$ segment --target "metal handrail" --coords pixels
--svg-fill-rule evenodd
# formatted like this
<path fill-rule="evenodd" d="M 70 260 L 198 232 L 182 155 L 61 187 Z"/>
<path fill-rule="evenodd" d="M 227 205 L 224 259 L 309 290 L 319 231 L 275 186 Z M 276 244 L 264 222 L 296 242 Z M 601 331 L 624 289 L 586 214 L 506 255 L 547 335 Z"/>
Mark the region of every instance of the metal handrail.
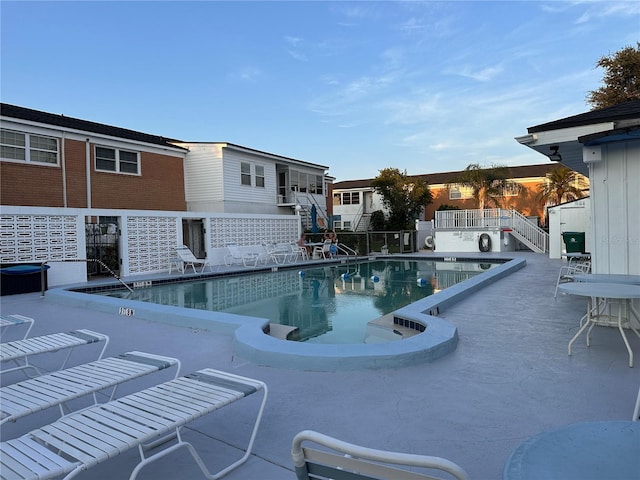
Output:
<path fill-rule="evenodd" d="M 91 262 L 100 264 L 104 268 L 117 280 L 126 288 L 128 289 L 130 293 L 134 293 L 133 289 L 126 284 L 120 277 L 120 276 L 111 269 L 105 263 L 98 259 L 66 259 L 64 260 L 53 260 L 41 262 L 41 296 L 44 297 L 45 296 L 44 277 L 45 265 L 49 262 L 59 262 L 63 263 L 68 262 L 82 262 L 91 263 Z"/>

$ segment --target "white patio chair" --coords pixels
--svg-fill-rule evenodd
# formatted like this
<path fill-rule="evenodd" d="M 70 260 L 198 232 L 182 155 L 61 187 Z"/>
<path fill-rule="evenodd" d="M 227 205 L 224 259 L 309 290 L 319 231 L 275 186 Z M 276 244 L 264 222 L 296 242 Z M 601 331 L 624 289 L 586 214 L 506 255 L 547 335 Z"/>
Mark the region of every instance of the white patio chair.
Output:
<path fill-rule="evenodd" d="M 296 253 L 296 260 L 298 255 L 303 260 L 308 260 L 309 258 L 309 253 L 306 246 L 302 246 L 297 244 L 298 243 L 292 243 L 292 248 Z"/>
<path fill-rule="evenodd" d="M 313 252 L 313 258 L 322 258 L 326 259 L 331 257 L 331 250 L 332 240 L 325 240 L 322 246 L 315 246 Z"/>
<path fill-rule="evenodd" d="M 591 262 L 588 260 L 581 261 L 577 261 L 573 262 L 570 260 L 568 264 L 561 266 L 558 276 L 555 290 L 554 294 L 554 298 L 557 298 L 558 288 L 559 284 L 573 281 L 574 275 L 581 274 L 586 274 L 590 273 L 591 269 Z"/>
<path fill-rule="evenodd" d="M 209 271 L 213 271 L 211 264 L 205 259 L 200 259 L 196 258 L 192 251 L 185 245 L 180 246 L 175 246 L 175 252 L 176 254 L 182 262 L 181 272 L 184 273 L 187 267 L 191 266 L 194 272 L 197 273 L 196 269 L 196 265 L 202 265 L 201 274 L 207 266 L 211 270 Z"/>
<path fill-rule="evenodd" d="M 292 454 L 297 480 L 347 480 L 398 480 L 423 480 L 427 479 L 436 480 L 443 477 L 436 477 L 426 472 L 416 472 L 415 468 L 429 469 L 447 473 L 457 480 L 470 480 L 468 474 L 458 465 L 446 459 L 438 457 L 392 452 L 372 449 L 348 443 L 317 432 L 307 430 L 299 433 L 293 438 Z M 324 447 L 320 450 L 303 446 L 303 442 L 311 442 Z M 405 468 L 412 468 L 411 472 Z"/>
<path fill-rule="evenodd" d="M 135 479 L 142 468 L 150 463 L 167 455 L 180 448 L 186 447 L 206 478 L 217 479 L 244 463 L 249 458 L 262 416 L 267 397 L 267 387 L 263 382 L 211 369 L 205 369 L 129 395 L 70 414 L 44 427 L 33 430 L 23 436 L 0 443 L 0 470 L 3 478 L 20 479 L 50 479 L 65 475 L 65 479 L 73 477 L 81 472 L 131 449 L 138 449 L 140 461 L 130 474 L 130 480 Z M 181 428 L 188 423 L 261 390 L 263 396 L 244 456 L 212 475 L 192 445 L 182 439 Z M 170 436 L 173 442 L 164 442 Z"/>

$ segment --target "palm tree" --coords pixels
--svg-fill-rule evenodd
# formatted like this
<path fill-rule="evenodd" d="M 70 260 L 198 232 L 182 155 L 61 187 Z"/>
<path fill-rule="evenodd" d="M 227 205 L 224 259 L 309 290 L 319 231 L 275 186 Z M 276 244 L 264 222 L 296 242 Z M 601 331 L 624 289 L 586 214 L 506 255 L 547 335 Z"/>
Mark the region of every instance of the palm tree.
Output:
<path fill-rule="evenodd" d="M 548 172 L 547 177 L 547 181 L 539 188 L 538 197 L 545 205 L 552 206 L 582 198 L 584 195 L 580 186 L 581 180 L 576 172 L 563 165 L 560 165 Z"/>
<path fill-rule="evenodd" d="M 467 187 L 472 189 L 472 195 L 475 200 L 477 208 L 484 209 L 486 204 L 492 204 L 499 209 L 504 194 L 504 189 L 507 187 L 517 188 L 517 184 L 508 180 L 510 172 L 508 167 L 496 165 L 489 167 L 482 167 L 478 164 L 470 164 L 453 180 L 449 183 Z"/>

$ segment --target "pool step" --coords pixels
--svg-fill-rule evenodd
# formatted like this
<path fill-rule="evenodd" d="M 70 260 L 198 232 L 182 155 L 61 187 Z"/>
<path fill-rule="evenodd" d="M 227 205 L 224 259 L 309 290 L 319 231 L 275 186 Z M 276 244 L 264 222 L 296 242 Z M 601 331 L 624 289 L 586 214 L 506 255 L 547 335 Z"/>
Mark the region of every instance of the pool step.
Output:
<path fill-rule="evenodd" d="M 286 340 L 289 334 L 294 331 L 299 329 L 295 326 L 282 325 L 273 323 L 269 323 L 269 335 L 282 340 Z"/>
<path fill-rule="evenodd" d="M 402 338 L 407 338 L 417 334 L 422 333 L 420 331 L 404 326 L 399 325 L 394 322 L 394 317 L 393 313 L 389 313 L 391 314 L 384 315 L 368 322 L 369 324 L 385 328 L 399 332 L 402 336 Z"/>

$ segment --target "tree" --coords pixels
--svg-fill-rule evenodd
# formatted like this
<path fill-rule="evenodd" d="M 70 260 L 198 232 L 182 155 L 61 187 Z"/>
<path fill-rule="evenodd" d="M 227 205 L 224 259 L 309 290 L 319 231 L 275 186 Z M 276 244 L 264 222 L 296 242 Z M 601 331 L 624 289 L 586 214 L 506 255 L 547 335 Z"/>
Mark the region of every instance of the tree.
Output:
<path fill-rule="evenodd" d="M 638 42 L 636 48 L 632 46 L 627 46 L 614 54 L 601 57 L 596 64 L 596 66 L 604 69 L 603 81 L 604 85 L 598 89 L 590 92 L 587 96 L 587 101 L 592 107 L 592 109 L 598 109 L 615 105 L 632 100 L 640 100 L 640 42 Z"/>
<path fill-rule="evenodd" d="M 471 188 L 473 193 L 472 194 L 476 204 L 476 208 L 484 209 L 486 204 L 492 204 L 499 209 L 505 188 L 519 188 L 519 185 L 514 182 L 509 181 L 510 172 L 508 167 L 496 165 L 489 167 L 482 167 L 478 164 L 470 164 L 456 177 L 448 185 L 458 185 Z"/>
<path fill-rule="evenodd" d="M 381 231 L 385 230 L 386 222 L 383 210 L 377 210 L 372 212 L 371 216 L 370 225 L 370 229 L 374 231 Z"/>
<path fill-rule="evenodd" d="M 419 217 L 425 205 L 430 204 L 433 199 L 427 183 L 420 177 L 410 177 L 396 168 L 386 168 L 379 171 L 379 175 L 373 179 L 372 184 L 377 193 L 382 196 L 384 206 L 389 210 L 389 218 L 386 227 L 392 230 L 414 229 L 413 222 Z"/>
<path fill-rule="evenodd" d="M 538 193 L 538 198 L 546 205 L 557 205 L 561 203 L 578 199 L 584 196 L 583 192 L 580 187 L 580 181 L 577 173 L 565 166 L 560 165 L 550 170 L 547 176 L 547 180 L 544 184 L 540 186 Z"/>

